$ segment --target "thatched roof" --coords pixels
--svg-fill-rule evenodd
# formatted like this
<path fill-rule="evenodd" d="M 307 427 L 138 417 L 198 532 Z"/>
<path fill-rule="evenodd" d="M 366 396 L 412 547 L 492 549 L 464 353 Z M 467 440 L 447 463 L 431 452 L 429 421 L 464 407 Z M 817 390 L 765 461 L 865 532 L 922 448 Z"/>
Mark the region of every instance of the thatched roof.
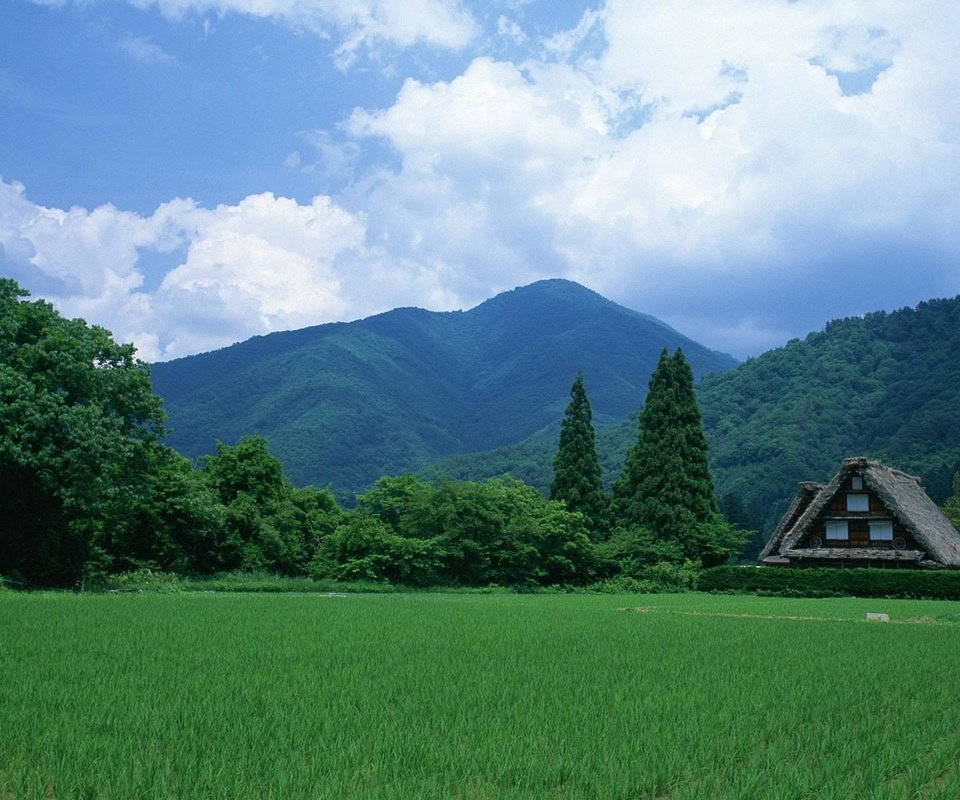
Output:
<path fill-rule="evenodd" d="M 918 478 L 863 457 L 845 459 L 838 473 L 828 485 L 801 483 L 796 497 L 759 557 L 779 561 L 784 558 L 850 559 L 886 560 L 917 563 L 928 566 L 941 565 L 960 567 L 960 535 L 925 492 Z M 852 473 L 861 474 L 865 488 L 874 492 L 899 522 L 925 550 L 891 550 L 867 548 L 853 549 L 819 549 L 795 548 Z"/>
<path fill-rule="evenodd" d="M 802 514 L 806 511 L 810 504 L 825 487 L 821 484 L 808 481 L 799 483 L 796 496 L 787 511 L 783 516 L 759 556 L 760 561 L 766 559 L 780 544 L 785 536 L 794 526 Z"/>

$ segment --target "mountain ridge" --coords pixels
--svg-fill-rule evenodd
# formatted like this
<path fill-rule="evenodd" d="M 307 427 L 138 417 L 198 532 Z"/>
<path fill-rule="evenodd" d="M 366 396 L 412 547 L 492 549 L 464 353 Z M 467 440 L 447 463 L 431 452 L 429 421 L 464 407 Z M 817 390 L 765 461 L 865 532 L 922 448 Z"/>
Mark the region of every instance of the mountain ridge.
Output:
<path fill-rule="evenodd" d="M 584 370 L 598 425 L 619 420 L 639 407 L 660 349 L 682 347 L 697 376 L 735 367 L 736 359 L 700 345 L 654 317 L 625 308 L 574 282 L 552 278 L 502 293 L 466 311 L 433 312 L 413 307 L 398 308 L 353 322 L 338 322 L 264 335 L 219 350 L 153 365 L 154 389 L 164 398 L 172 431 L 167 442 L 191 458 L 213 451 L 216 439 L 229 443 L 248 433 L 263 433 L 295 482 L 330 485 L 342 494 L 362 489 L 381 475 L 423 468 L 441 457 L 517 443 L 558 422 L 577 371 Z"/>

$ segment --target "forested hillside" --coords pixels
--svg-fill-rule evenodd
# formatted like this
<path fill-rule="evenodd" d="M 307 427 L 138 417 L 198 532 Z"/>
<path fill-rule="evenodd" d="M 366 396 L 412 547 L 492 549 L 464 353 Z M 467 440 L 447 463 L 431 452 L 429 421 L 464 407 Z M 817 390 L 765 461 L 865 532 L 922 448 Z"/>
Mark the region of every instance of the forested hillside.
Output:
<path fill-rule="evenodd" d="M 801 480 L 828 480 L 846 455 L 867 455 L 921 476 L 929 492 L 939 504 L 950 494 L 952 477 L 960 466 L 960 298 L 924 302 L 916 308 L 833 321 L 823 330 L 752 359 L 733 370 L 704 378 L 698 387 L 698 397 L 710 450 L 711 465 L 722 509 L 735 522 L 760 531 L 754 545 L 772 529 Z M 476 479 L 507 472 L 544 490 L 550 479 L 555 440 L 545 435 L 509 448 L 462 456 L 439 463 L 433 470 L 458 479 Z M 620 471 L 627 448 L 635 435 L 635 419 L 597 430 L 597 446 L 608 484 Z"/>
<path fill-rule="evenodd" d="M 801 479 L 824 480 L 832 476 L 844 456 L 868 455 L 920 476 L 934 500 L 941 503 L 949 493 L 960 459 L 960 298 L 923 302 L 917 308 L 834 321 L 819 332 L 753 359 L 728 375 L 705 378 L 700 388 L 700 399 L 721 499 L 727 504 L 742 502 L 744 514 L 755 524 L 772 523 Z"/>
<path fill-rule="evenodd" d="M 377 477 L 426 468 L 443 457 L 515 444 L 540 434 L 551 441 L 565 407 L 570 382 L 583 369 L 598 427 L 620 421 L 638 409 L 661 348 L 682 348 L 697 377 L 736 366 L 734 358 L 708 350 L 657 320 L 622 307 L 577 284 L 551 279 L 504 293 L 467 312 L 436 313 L 407 307 L 353 323 L 333 324 L 261 337 L 218 351 L 153 366 L 154 389 L 164 399 L 170 427 L 169 444 L 192 458 L 215 450 L 216 440 L 231 444 L 250 432 L 264 434 L 295 484 L 329 485 L 343 498 L 370 485 Z"/>

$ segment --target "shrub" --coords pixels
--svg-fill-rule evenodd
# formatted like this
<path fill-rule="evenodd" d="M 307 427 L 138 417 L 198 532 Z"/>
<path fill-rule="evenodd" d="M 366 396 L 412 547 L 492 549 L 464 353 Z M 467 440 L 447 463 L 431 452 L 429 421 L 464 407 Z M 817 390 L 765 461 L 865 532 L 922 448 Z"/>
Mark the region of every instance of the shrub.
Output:
<path fill-rule="evenodd" d="M 708 592 L 735 592 L 790 596 L 820 597 L 835 596 L 884 597 L 926 599 L 960 599 L 960 571 L 868 568 L 808 568 L 722 566 L 705 570 L 698 578 L 696 589 Z"/>
<path fill-rule="evenodd" d="M 136 570 L 104 576 L 103 589 L 113 591 L 169 593 L 182 591 L 183 587 L 180 577 L 175 574 L 143 568 Z"/>

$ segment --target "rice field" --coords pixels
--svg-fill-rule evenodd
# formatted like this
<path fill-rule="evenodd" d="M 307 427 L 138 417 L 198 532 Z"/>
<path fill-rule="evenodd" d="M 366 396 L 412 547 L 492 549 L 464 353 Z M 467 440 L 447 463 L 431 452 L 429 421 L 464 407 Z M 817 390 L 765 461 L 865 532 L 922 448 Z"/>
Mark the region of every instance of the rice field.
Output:
<path fill-rule="evenodd" d="M 891 798 L 958 798 L 960 786 L 960 603 L 841 599 L 803 600 L 687 594 L 656 596 L 408 594 L 335 596 L 202 594 L 88 596 L 0 593 L 0 798 L 598 798 Z M 865 622 L 866 612 L 888 613 L 892 623 Z"/>

